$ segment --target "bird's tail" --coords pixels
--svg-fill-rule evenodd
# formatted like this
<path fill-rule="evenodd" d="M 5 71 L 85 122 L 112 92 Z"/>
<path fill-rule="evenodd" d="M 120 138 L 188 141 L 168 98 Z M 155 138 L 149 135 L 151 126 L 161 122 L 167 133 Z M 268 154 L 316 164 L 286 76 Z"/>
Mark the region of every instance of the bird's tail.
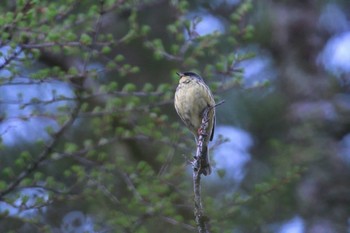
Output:
<path fill-rule="evenodd" d="M 208 147 L 206 144 L 203 148 L 201 156 L 201 158 L 199 158 L 200 162 L 200 169 L 201 173 L 202 173 L 206 176 L 211 174 L 211 168 L 209 160 L 209 154 Z"/>

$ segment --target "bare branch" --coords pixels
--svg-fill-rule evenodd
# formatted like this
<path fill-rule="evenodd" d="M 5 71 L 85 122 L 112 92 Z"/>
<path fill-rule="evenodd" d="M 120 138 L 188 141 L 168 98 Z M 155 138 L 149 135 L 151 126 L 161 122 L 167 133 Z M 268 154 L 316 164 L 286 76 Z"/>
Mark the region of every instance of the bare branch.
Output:
<path fill-rule="evenodd" d="M 205 145 L 205 137 L 208 136 L 204 133 L 209 125 L 209 113 L 214 107 L 208 107 L 203 111 L 202 123 L 199 131 L 200 133 L 198 140 L 197 149 L 195 159 L 193 162 L 193 174 L 194 196 L 194 210 L 195 220 L 197 227 L 199 233 L 209 233 L 208 228 L 208 218 L 204 214 L 204 210 L 202 205 L 201 196 L 201 184 L 200 186 L 201 175 L 203 172 L 201 166 L 202 162 L 202 152 Z"/>
<path fill-rule="evenodd" d="M 194 203 L 195 205 L 194 209 L 195 221 L 197 225 L 198 232 L 201 233 L 209 233 L 208 226 L 209 219 L 208 217 L 204 215 L 204 210 L 202 205 L 201 196 L 201 188 L 200 184 L 201 174 L 198 169 L 196 172 L 195 168 L 193 172 L 194 192 Z"/>
<path fill-rule="evenodd" d="M 203 170 L 201 166 L 203 158 L 202 157 L 202 152 L 204 148 L 205 144 L 205 139 L 208 135 L 206 134 L 209 123 L 209 113 L 216 107 L 226 102 L 223 100 L 213 106 L 210 106 L 205 109 L 203 113 L 201 126 L 199 130 L 200 134 L 199 134 L 196 154 L 195 159 L 192 164 L 193 164 L 193 173 L 194 195 L 194 213 L 198 231 L 200 233 L 209 233 L 209 218 L 204 214 L 204 210 L 202 205 L 201 196 L 201 187 L 200 182 L 201 178 L 201 174 L 203 174 Z"/>
<path fill-rule="evenodd" d="M 207 128 L 209 125 L 209 112 L 213 110 L 216 107 L 224 103 L 225 101 L 223 100 L 216 104 L 217 105 L 207 107 L 203 112 L 202 121 L 200 128 L 198 131 L 200 132 L 199 135 L 198 139 L 197 148 L 195 159 L 193 162 L 193 166 L 195 173 L 197 170 L 199 174 L 202 174 L 203 173 L 202 164 L 204 164 L 202 160 L 203 160 L 202 156 L 205 145 L 205 139 L 208 135 L 204 132 L 207 132 Z"/>

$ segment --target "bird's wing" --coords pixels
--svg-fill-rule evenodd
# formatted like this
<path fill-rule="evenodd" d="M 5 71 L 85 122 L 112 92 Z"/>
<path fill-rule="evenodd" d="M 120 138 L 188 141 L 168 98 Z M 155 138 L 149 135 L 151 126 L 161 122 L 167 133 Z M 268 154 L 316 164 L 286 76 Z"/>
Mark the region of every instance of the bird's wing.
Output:
<path fill-rule="evenodd" d="M 216 123 L 216 117 L 214 114 L 214 119 L 211 133 L 210 140 L 211 142 L 213 139 L 214 135 L 214 131 Z"/>

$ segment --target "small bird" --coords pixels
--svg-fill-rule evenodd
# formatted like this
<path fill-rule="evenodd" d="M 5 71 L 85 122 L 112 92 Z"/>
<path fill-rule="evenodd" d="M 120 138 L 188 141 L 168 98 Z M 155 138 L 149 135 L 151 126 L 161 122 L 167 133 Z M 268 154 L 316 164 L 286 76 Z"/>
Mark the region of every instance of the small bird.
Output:
<path fill-rule="evenodd" d="M 180 76 L 179 84 L 176 90 L 175 95 L 174 105 L 177 112 L 180 117 L 189 130 L 194 134 L 196 142 L 198 143 L 199 134 L 202 121 L 202 116 L 204 111 L 207 107 L 211 107 L 208 115 L 209 119 L 208 126 L 206 130 L 205 135 L 209 135 L 204 139 L 204 144 L 201 157 L 202 157 L 200 169 L 204 175 L 210 175 L 211 171 L 211 167 L 209 162 L 208 151 L 208 146 L 209 140 L 212 141 L 214 135 L 215 119 L 215 102 L 212 94 L 209 88 L 205 83 L 203 79 L 197 74 L 193 72 L 176 73 Z"/>

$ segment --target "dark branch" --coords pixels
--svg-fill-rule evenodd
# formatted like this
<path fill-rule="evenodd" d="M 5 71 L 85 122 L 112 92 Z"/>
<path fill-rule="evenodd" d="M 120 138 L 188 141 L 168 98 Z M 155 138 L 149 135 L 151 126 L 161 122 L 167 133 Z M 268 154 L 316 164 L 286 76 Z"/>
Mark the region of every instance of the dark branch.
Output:
<path fill-rule="evenodd" d="M 81 102 L 77 102 L 77 104 L 73 110 L 70 117 L 69 118 L 58 131 L 54 134 L 52 139 L 50 143 L 48 143 L 37 159 L 27 167 L 24 171 L 19 174 L 15 180 L 8 185 L 6 189 L 2 190 L 0 193 L 0 200 L 6 195 L 15 190 L 18 185 L 27 177 L 31 174 L 46 160 L 47 160 L 50 155 L 57 144 L 58 144 L 59 140 L 65 132 L 73 123 L 77 117 L 80 110 L 81 104 Z"/>
<path fill-rule="evenodd" d="M 18 58 L 18 56 L 22 53 L 23 49 L 21 48 L 17 49 L 15 49 L 15 51 L 9 56 L 4 58 L 4 62 L 1 64 L 0 65 L 0 70 L 4 68 L 8 65 L 14 60 Z"/>

